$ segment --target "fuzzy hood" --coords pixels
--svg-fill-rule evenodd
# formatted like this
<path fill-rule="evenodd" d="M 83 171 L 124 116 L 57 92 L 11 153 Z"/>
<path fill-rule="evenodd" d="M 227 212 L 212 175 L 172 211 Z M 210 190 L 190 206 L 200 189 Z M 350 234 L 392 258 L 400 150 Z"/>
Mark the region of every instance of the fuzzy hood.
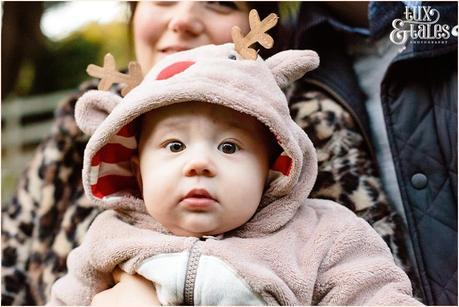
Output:
<path fill-rule="evenodd" d="M 78 100 L 75 114 L 78 125 L 85 132 L 91 135 L 84 154 L 83 175 L 83 183 L 86 194 L 94 203 L 104 208 L 133 210 L 145 212 L 145 207 L 139 193 L 136 181 L 130 166 L 130 159 L 137 151 L 135 120 L 141 115 L 154 109 L 173 104 L 196 101 L 218 104 L 255 117 L 270 129 L 283 151 L 272 166 L 269 175 L 269 185 L 264 194 L 260 206 L 252 219 L 236 231 L 245 236 L 252 236 L 262 233 L 269 233 L 278 229 L 287 223 L 310 193 L 317 175 L 317 164 L 316 151 L 308 137 L 300 127 L 290 118 L 288 103 L 282 89 L 319 65 L 319 58 L 315 52 L 307 50 L 292 50 L 280 52 L 267 59 L 245 60 L 236 52 L 232 43 L 222 45 L 209 45 L 171 55 L 159 62 L 145 77 L 143 81 L 123 98 L 110 92 L 93 90 L 86 93 Z"/>

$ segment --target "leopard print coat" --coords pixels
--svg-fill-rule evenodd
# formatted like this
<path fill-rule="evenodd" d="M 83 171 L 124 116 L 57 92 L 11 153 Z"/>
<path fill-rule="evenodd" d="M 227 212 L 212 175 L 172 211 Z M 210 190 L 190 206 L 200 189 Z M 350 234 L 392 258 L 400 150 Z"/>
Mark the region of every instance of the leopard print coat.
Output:
<path fill-rule="evenodd" d="M 21 178 L 16 194 L 10 202 L 2 206 L 2 305 L 44 305 L 48 299 L 53 282 L 66 273 L 66 258 L 70 250 L 79 245 L 89 226 L 101 209 L 93 207 L 85 197 L 81 180 L 83 152 L 88 138 L 76 125 L 74 117 L 75 102 L 82 93 L 95 87 L 96 83 L 92 82 L 81 87 L 80 91 L 63 102 L 56 111 L 56 119 L 52 132 L 40 145 L 33 159 Z M 396 263 L 410 275 L 411 271 L 403 239 L 404 230 L 402 220 L 389 205 L 377 174 L 374 161 L 370 158 L 369 148 L 350 113 L 327 95 L 315 90 L 307 90 L 301 81 L 288 90 L 291 114 L 294 119 L 307 133 L 316 147 L 319 161 L 319 175 L 310 197 L 331 199 L 351 209 L 371 224 L 387 243 L 392 250 Z"/>

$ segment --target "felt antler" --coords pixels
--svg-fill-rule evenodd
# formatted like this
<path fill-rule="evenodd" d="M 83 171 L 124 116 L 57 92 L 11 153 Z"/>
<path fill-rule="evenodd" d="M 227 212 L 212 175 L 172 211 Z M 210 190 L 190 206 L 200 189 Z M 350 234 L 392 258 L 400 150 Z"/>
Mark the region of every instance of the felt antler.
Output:
<path fill-rule="evenodd" d="M 258 12 L 254 9 L 252 9 L 249 14 L 249 18 L 250 32 L 244 37 L 242 36 L 240 27 L 234 26 L 232 29 L 232 36 L 236 51 L 245 59 L 256 60 L 257 56 L 257 52 L 253 48 L 249 48 L 253 43 L 259 42 L 264 48 L 268 49 L 272 48 L 274 42 L 272 37 L 269 34 L 265 33 L 276 25 L 278 20 L 278 16 L 273 12 L 261 21 Z"/>
<path fill-rule="evenodd" d="M 105 91 L 109 89 L 113 83 L 121 83 L 126 85 L 122 88 L 121 95 L 124 96 L 131 90 L 139 84 L 140 84 L 143 78 L 141 68 L 139 64 L 135 62 L 130 62 L 128 66 L 128 74 L 124 74 L 117 71 L 114 57 L 109 53 L 107 53 L 104 58 L 104 62 L 103 67 L 98 66 L 93 64 L 88 65 L 87 69 L 87 73 L 91 76 L 96 78 L 100 78 L 101 80 L 98 86 L 98 90 L 103 90 Z"/>

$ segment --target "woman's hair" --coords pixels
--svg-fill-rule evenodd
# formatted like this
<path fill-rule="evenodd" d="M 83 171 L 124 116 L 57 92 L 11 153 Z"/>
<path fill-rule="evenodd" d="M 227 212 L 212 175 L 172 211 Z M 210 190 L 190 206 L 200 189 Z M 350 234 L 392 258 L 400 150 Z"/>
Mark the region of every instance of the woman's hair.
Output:
<path fill-rule="evenodd" d="M 279 17 L 279 3 L 276 1 L 249 1 L 247 2 L 249 9 L 256 9 L 259 14 L 261 20 L 271 13 L 276 13 Z M 280 37 L 280 33 L 282 33 L 282 24 L 280 21 L 275 27 L 267 32 L 272 36 L 274 40 L 274 44 L 273 48 L 269 49 L 261 48 L 263 47 L 258 48 L 260 56 L 265 59 L 274 54 L 284 49 L 282 45 Z M 138 1 L 129 1 L 129 7 L 131 12 L 130 17 L 128 34 L 129 32 L 129 40 L 131 48 L 134 48 L 133 22 L 134 15 L 137 5 Z M 132 54 L 136 54 L 133 51 Z"/>

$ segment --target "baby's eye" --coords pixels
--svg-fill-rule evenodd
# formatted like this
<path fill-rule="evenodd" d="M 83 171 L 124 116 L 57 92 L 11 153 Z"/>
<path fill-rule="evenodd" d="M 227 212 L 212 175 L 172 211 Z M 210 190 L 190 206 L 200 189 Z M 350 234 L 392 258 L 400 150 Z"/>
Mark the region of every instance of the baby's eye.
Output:
<path fill-rule="evenodd" d="M 239 150 L 239 146 L 234 143 L 230 142 L 223 142 L 225 143 L 221 143 L 218 147 L 218 151 L 219 150 L 226 154 L 232 154 Z"/>
<path fill-rule="evenodd" d="M 172 152 L 179 152 L 185 149 L 186 147 L 182 142 L 178 141 L 172 141 L 168 143 L 167 143 L 165 147 Z"/>

